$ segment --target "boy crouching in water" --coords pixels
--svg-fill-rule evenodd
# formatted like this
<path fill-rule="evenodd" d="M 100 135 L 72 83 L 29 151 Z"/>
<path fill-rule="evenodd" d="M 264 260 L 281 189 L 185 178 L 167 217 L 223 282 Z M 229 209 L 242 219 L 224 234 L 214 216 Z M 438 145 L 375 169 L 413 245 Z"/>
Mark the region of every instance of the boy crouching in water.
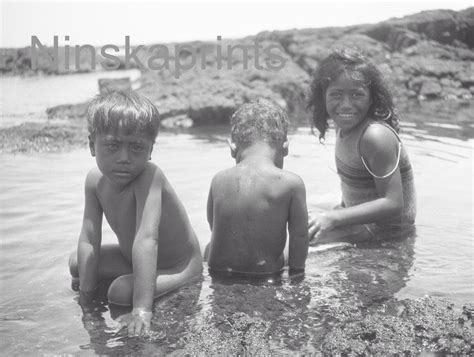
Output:
<path fill-rule="evenodd" d="M 119 305 L 133 305 L 132 312 L 119 318 L 122 327 L 128 326 L 129 335 L 138 335 L 149 328 L 152 315 L 153 299 L 182 286 L 200 275 L 202 271 L 202 259 L 198 242 L 185 210 L 172 187 L 159 167 L 149 161 L 160 123 L 158 110 L 149 100 L 133 92 L 115 92 L 97 96 L 91 103 L 88 110 L 89 145 L 91 153 L 96 159 L 97 167 L 90 170 L 85 181 L 85 205 L 83 221 L 77 251 L 71 255 L 69 265 L 73 280 L 79 278 L 80 298 L 91 297 L 100 279 L 115 278 L 108 291 L 108 302 Z M 103 214 L 119 240 L 117 245 L 101 245 L 101 229 Z"/>
<path fill-rule="evenodd" d="M 211 241 L 207 248 L 209 270 L 211 274 L 228 273 L 241 273 L 251 275 L 273 274 L 281 272 L 285 264 L 284 253 L 288 223 L 289 241 L 289 251 L 288 262 L 290 275 L 303 273 L 308 249 L 308 228 L 305 186 L 300 177 L 283 169 L 283 159 L 288 153 L 287 129 L 289 124 L 287 114 L 278 106 L 267 100 L 259 100 L 243 105 L 231 118 L 231 139 L 229 143 L 232 157 L 236 159 L 236 166 L 218 173 L 213 178 L 208 198 L 207 215 L 212 232 Z"/>

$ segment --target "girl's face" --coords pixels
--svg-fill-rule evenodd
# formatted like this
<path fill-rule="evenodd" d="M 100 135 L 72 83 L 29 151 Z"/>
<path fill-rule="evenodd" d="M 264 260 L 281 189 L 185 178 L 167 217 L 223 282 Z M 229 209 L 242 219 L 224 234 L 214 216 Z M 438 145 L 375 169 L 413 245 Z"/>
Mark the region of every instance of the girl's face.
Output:
<path fill-rule="evenodd" d="M 367 114 L 372 103 L 370 92 L 366 85 L 360 80 L 352 78 L 348 73 L 343 72 L 333 81 L 329 85 L 326 91 L 325 98 L 326 108 L 330 118 L 335 122 L 336 126 L 340 128 L 343 133 L 349 132 L 360 124 L 367 118 Z M 363 79 L 361 74 L 357 72 L 353 74 L 360 76 Z"/>

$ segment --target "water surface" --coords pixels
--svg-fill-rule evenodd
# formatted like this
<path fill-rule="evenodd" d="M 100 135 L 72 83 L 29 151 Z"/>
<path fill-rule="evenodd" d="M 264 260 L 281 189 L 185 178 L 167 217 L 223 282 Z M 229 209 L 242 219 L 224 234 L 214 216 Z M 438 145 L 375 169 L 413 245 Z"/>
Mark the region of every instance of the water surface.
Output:
<path fill-rule="evenodd" d="M 331 308 L 338 306 L 356 306 L 369 307 L 391 299 L 418 298 L 427 294 L 448 299 L 460 307 L 465 303 L 474 301 L 473 270 L 472 174 L 473 139 L 465 140 L 459 126 L 446 124 L 404 123 L 402 137 L 413 164 L 418 200 L 417 231 L 402 241 L 363 245 L 356 248 L 320 250 L 310 253 L 304 281 L 291 281 L 285 273 L 279 282 L 213 281 L 205 272 L 202 280 L 156 302 L 152 337 L 144 340 L 129 338 L 122 334 L 112 334 L 107 330 L 114 326 L 113 319 L 127 310 L 113 309 L 100 299 L 91 311 L 83 311 L 77 301 L 77 294 L 71 290 L 67 262 L 70 252 L 76 248 L 83 212 L 83 184 L 86 173 L 95 163 L 86 148 L 64 153 L 19 155 L 0 155 L 0 221 L 1 251 L 0 350 L 6 355 L 66 354 L 89 355 L 155 355 L 200 351 L 205 354 L 228 354 L 242 348 L 247 352 L 256 354 L 266 352 L 291 353 L 295 351 L 317 352 L 331 323 Z M 228 128 L 200 128 L 184 133 L 160 133 L 151 159 L 161 167 L 184 203 L 203 249 L 210 236 L 205 210 L 209 186 L 213 174 L 234 164 L 226 142 Z M 340 196 L 339 183 L 334 164 L 334 136 L 330 132 L 325 146 L 321 145 L 306 126 L 294 130 L 290 137 L 290 154 L 285 160 L 285 168 L 300 175 L 306 184 L 309 206 L 324 202 L 337 202 Z M 21 103 L 12 104 L 3 112 L 4 126 L 12 117 L 24 122 L 44 112 L 45 101 L 61 89 L 53 85 L 61 79 L 53 77 L 32 90 L 28 78 L 23 85 L 34 94 L 33 104 L 17 111 Z M 116 242 L 113 234 L 105 223 L 103 242 Z M 38 90 L 46 91 L 47 97 L 39 99 Z M 93 77 L 84 86 L 92 86 Z M 46 83 L 54 88 L 48 93 Z"/>
<path fill-rule="evenodd" d="M 278 327 L 277 336 L 290 328 L 302 336 L 291 339 L 291 346 L 311 350 L 309 340 L 316 338 L 322 307 L 340 303 L 368 304 L 393 297 L 421 297 L 427 294 L 448 298 L 459 305 L 474 300 L 472 250 L 472 184 L 470 174 L 472 167 L 472 149 L 469 142 L 448 140 L 439 142 L 413 140 L 410 135 L 403 135 L 415 172 L 418 196 L 418 212 L 416 236 L 400 242 L 354 249 L 310 253 L 306 276 L 302 283 L 292 284 L 286 276 L 280 286 L 266 287 L 241 284 L 227 286 L 212 282 L 206 272 L 202 282 L 173 297 L 168 317 L 168 329 L 176 338 L 165 345 L 141 341 L 136 351 L 145 352 L 147 347 L 178 348 L 179 337 L 185 336 L 196 322 L 211 316 L 224 319 L 227 314 L 241 311 L 252 316 L 254 312 L 272 328 Z M 99 315 L 102 327 L 87 330 L 75 291 L 71 291 L 67 263 L 68 254 L 76 247 L 83 209 L 83 180 L 94 161 L 86 149 L 66 153 L 42 155 L 4 155 L 0 158 L 1 203 L 2 270 L 0 276 L 2 283 L 1 311 L 2 325 L 2 350 L 9 355 L 17 353 L 87 353 L 127 352 L 131 342 L 123 336 L 118 339 L 104 333 L 104 328 L 114 326 L 107 305 Z M 203 248 L 210 236 L 205 215 L 206 200 L 211 178 L 215 172 L 233 165 L 225 139 L 226 134 L 202 131 L 191 134 L 160 134 L 152 159 L 162 168 L 184 203 Z M 285 168 L 299 174 L 306 183 L 309 202 L 338 198 L 338 179 L 333 171 L 332 142 L 331 136 L 325 148 L 304 127 L 290 136 L 290 154 L 285 161 Z M 114 242 L 114 236 L 106 226 L 103 242 Z M 283 337 L 274 349 L 281 352 L 289 348 Z M 189 306 L 189 315 L 177 317 L 183 306 Z M 294 345 L 298 341 L 306 341 L 303 347 Z M 215 326 L 217 322 L 211 321 L 204 326 Z M 288 318 L 293 313 L 294 321 Z"/>

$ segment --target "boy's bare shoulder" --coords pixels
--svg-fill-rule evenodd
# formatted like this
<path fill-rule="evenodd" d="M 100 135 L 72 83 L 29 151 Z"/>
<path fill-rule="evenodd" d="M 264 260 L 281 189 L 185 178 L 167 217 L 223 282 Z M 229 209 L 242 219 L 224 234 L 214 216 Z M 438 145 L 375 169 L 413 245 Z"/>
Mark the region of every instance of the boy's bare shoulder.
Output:
<path fill-rule="evenodd" d="M 222 181 L 223 180 L 227 180 L 235 176 L 236 175 L 235 166 L 227 169 L 225 169 L 220 171 L 215 174 L 212 179 L 211 185 L 214 185 Z"/>
<path fill-rule="evenodd" d="M 135 181 L 135 184 L 140 186 L 144 185 L 147 186 L 151 186 L 155 185 L 163 186 L 167 180 L 165 175 L 163 171 L 154 163 L 148 162 L 143 171 L 137 178 Z"/>
<path fill-rule="evenodd" d="M 150 175 L 159 178 L 165 178 L 165 175 L 161 168 L 155 164 L 151 162 L 148 162 L 145 167 L 141 175 L 139 176 L 146 176 Z"/>
<path fill-rule="evenodd" d="M 305 190 L 305 186 L 304 182 L 300 176 L 292 172 L 281 169 L 279 169 L 281 177 L 285 180 L 287 185 L 296 190 L 301 189 Z"/>
<path fill-rule="evenodd" d="M 96 167 L 92 167 L 94 168 L 90 169 L 86 176 L 85 185 L 85 187 L 90 189 L 94 188 L 95 189 L 99 183 L 103 175 L 100 170 Z"/>
<path fill-rule="evenodd" d="M 274 184 L 276 180 L 281 184 L 286 186 L 289 190 L 305 190 L 305 186 L 303 181 L 300 176 L 292 172 L 281 169 L 275 167 L 269 171 L 265 169 L 265 173 L 260 177 L 267 177 L 269 181 L 269 184 Z M 219 185 L 224 185 L 230 180 L 234 179 L 243 173 L 238 169 L 238 165 L 230 168 L 223 170 L 214 175 L 212 180 L 211 187 Z"/>

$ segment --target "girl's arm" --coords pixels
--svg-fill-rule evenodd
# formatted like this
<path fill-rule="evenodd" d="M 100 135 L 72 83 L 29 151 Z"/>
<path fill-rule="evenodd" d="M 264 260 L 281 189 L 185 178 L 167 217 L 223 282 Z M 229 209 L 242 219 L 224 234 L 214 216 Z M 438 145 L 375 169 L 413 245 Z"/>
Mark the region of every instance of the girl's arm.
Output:
<path fill-rule="evenodd" d="M 98 270 L 100 250 L 101 240 L 101 230 L 103 211 L 96 195 L 96 187 L 99 174 L 97 170 L 93 168 L 86 177 L 85 186 L 85 205 L 82 226 L 78 244 L 78 265 L 80 284 L 80 291 L 84 293 L 91 292 L 96 288 L 98 280 Z"/>
<path fill-rule="evenodd" d="M 378 198 L 372 201 L 367 202 L 351 207 L 330 211 L 321 216 L 313 226 L 310 235 L 315 235 L 315 239 L 325 231 L 328 231 L 338 227 L 350 225 L 373 223 L 399 214 L 404 206 L 403 193 L 400 170 L 398 165 L 399 151 L 400 149 L 398 140 L 391 130 L 381 125 L 369 126 L 361 139 L 360 148 L 361 155 L 363 156 L 367 165 L 373 173 L 381 178 L 374 177 Z M 389 177 L 382 177 L 390 173 Z"/>

